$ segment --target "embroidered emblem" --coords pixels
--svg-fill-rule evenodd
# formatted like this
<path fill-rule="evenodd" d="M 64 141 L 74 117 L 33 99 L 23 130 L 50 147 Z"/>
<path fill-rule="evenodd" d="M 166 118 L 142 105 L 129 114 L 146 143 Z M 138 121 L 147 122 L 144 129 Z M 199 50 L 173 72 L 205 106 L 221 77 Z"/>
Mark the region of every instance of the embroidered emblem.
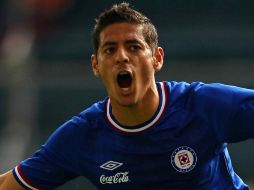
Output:
<path fill-rule="evenodd" d="M 113 170 L 114 170 L 119 167 L 123 165 L 123 163 L 121 163 L 113 161 L 109 161 L 100 166 L 100 168 L 101 168 L 112 171 Z"/>
<path fill-rule="evenodd" d="M 178 172 L 185 173 L 190 171 L 196 166 L 197 160 L 197 156 L 195 152 L 192 148 L 185 146 L 183 146 L 178 148 L 172 153 L 171 158 L 171 163 L 174 169 L 178 171 Z"/>

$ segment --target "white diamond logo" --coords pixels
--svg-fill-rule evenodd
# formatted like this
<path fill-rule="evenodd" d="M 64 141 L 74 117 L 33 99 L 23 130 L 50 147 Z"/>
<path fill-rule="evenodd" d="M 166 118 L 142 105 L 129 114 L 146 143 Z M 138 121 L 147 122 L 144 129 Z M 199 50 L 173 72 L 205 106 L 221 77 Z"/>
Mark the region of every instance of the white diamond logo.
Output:
<path fill-rule="evenodd" d="M 100 166 L 100 168 L 101 168 L 112 171 L 113 170 L 114 170 L 119 167 L 123 165 L 123 163 L 121 163 L 113 161 L 109 161 Z"/>

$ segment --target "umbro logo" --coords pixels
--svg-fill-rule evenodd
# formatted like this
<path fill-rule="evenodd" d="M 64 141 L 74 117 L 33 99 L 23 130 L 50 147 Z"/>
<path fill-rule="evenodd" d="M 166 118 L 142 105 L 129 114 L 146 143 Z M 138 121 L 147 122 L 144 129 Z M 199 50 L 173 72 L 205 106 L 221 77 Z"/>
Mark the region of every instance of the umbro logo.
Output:
<path fill-rule="evenodd" d="M 113 175 L 104 175 L 104 174 L 100 176 L 100 183 L 103 184 L 116 184 L 129 182 L 129 172 L 127 171 L 123 172 L 119 172 L 114 174 L 114 171 L 109 173 L 113 173 Z M 123 165 L 123 163 L 112 161 L 108 161 L 100 166 L 100 168 L 102 168 L 106 170 L 112 171 L 118 168 Z"/>
<path fill-rule="evenodd" d="M 123 165 L 123 163 L 113 161 L 109 161 L 100 166 L 100 168 L 102 168 L 106 170 L 110 170 L 110 171 L 114 170 L 119 167 Z"/>

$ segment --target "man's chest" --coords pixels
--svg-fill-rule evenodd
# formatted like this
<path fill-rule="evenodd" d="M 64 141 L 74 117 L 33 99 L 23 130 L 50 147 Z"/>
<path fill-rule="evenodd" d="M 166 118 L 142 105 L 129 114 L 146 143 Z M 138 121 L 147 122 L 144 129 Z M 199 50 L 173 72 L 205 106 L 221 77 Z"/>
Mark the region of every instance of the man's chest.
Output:
<path fill-rule="evenodd" d="M 90 162 L 84 161 L 83 165 L 85 172 L 84 176 L 88 174 L 90 179 L 99 186 L 107 189 L 120 187 L 146 187 L 152 189 L 154 185 L 162 185 L 170 187 L 173 183 L 177 185 L 177 181 L 190 181 L 201 176 L 205 171 L 204 163 L 215 155 L 216 146 L 211 141 L 211 139 L 204 130 L 194 129 L 190 126 L 180 129 L 182 130 L 169 130 L 165 129 L 156 131 L 152 134 L 130 135 L 132 136 L 124 135 L 122 136 L 114 134 L 107 140 L 100 139 L 97 143 L 94 144 L 94 153 L 89 156 L 87 154 L 84 158 L 88 159 Z"/>

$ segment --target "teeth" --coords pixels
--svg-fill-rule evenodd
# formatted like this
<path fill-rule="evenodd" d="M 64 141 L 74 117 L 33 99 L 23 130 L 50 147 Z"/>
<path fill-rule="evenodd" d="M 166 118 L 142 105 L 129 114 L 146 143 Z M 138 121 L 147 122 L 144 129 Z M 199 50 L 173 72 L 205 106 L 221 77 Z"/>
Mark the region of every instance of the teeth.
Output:
<path fill-rule="evenodd" d="M 129 88 L 120 88 L 124 91 L 128 91 Z"/>
<path fill-rule="evenodd" d="M 122 71 L 124 72 L 120 72 L 119 75 L 123 75 L 130 74 L 126 71 Z"/>

